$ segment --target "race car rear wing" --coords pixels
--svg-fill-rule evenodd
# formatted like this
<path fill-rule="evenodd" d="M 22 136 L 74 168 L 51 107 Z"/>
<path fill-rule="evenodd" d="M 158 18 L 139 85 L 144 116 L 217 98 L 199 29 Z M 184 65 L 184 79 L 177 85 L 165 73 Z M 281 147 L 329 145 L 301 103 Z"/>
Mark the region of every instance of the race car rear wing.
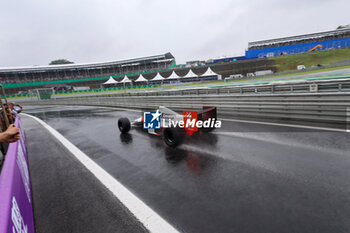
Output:
<path fill-rule="evenodd" d="M 217 109 L 216 107 L 208 106 L 203 106 L 203 110 L 202 111 L 198 111 L 197 114 L 198 120 L 200 120 L 204 121 L 210 119 L 217 119 Z"/>
<path fill-rule="evenodd" d="M 187 134 L 191 135 L 199 130 L 196 125 L 187 125 L 187 121 L 191 121 L 195 119 L 195 121 L 201 121 L 203 122 L 210 119 L 210 120 L 215 122 L 217 118 L 217 114 L 216 107 L 207 106 L 203 106 L 203 109 L 200 111 L 183 111 L 183 116 L 185 123 L 185 130 L 187 133 Z M 212 127 L 205 129 L 205 128 L 201 130 L 203 130 L 209 132 L 214 129 Z"/>

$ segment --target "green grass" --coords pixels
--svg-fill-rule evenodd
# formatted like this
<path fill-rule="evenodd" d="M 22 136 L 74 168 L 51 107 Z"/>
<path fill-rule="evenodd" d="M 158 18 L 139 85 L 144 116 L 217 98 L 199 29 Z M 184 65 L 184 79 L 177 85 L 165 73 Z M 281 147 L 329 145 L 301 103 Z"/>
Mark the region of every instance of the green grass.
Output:
<path fill-rule="evenodd" d="M 350 68 L 350 65 L 346 65 L 348 66 L 343 66 L 328 68 L 319 69 L 315 70 L 307 71 L 303 71 L 290 74 L 286 74 L 270 76 L 260 77 L 256 77 L 241 79 L 224 81 L 224 80 L 208 82 L 204 84 L 205 83 L 197 83 L 185 84 L 177 85 L 177 87 L 190 86 L 198 86 L 210 84 L 214 84 L 233 83 L 245 81 L 257 81 L 269 79 L 271 78 L 286 77 L 294 75 L 303 75 L 316 73 L 323 72 L 332 71 L 342 69 Z M 299 78 L 290 78 L 293 79 L 303 79 L 303 77 Z M 158 87 L 161 88 L 167 88 L 167 86 L 161 86 L 163 87 Z M 288 80 L 290 79 L 286 79 L 284 80 Z"/>
<path fill-rule="evenodd" d="M 350 59 L 350 48 L 346 48 L 344 49 L 338 49 L 327 51 L 319 51 L 302 54 L 291 55 L 272 58 L 270 58 L 276 62 L 277 72 L 284 72 L 293 70 L 297 70 L 296 69 L 298 65 L 304 65 L 308 68 L 310 68 L 314 65 L 320 64 L 328 66 L 332 63 Z"/>
<path fill-rule="evenodd" d="M 261 77 L 248 78 L 241 80 L 231 80 L 228 82 L 234 82 L 247 81 L 251 81 L 262 80 L 271 78 L 286 77 L 296 75 L 303 75 L 317 73 L 322 72 L 333 71 L 341 69 L 345 69 L 350 68 L 350 65 L 346 65 L 348 66 L 343 66 L 328 68 L 319 69 L 315 70 L 301 72 L 297 72 L 295 73 L 278 75 Z M 287 78 L 286 80 L 288 80 Z"/>

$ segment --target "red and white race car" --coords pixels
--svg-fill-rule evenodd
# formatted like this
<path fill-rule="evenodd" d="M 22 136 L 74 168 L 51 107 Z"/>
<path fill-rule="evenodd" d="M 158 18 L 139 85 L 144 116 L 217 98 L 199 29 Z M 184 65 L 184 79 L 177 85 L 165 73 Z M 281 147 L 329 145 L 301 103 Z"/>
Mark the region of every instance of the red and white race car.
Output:
<path fill-rule="evenodd" d="M 156 129 L 152 128 L 147 128 L 144 123 L 144 114 L 142 117 L 138 118 L 131 122 L 128 118 L 122 118 L 118 119 L 118 127 L 121 133 L 128 133 L 131 128 L 143 128 L 150 134 L 158 136 L 161 136 L 166 144 L 171 147 L 176 147 L 182 143 L 186 135 L 191 135 L 203 132 L 209 132 L 216 128 L 217 114 L 216 107 L 204 106 L 201 111 L 190 111 L 184 110 L 181 114 L 161 105 L 154 115 L 161 116 L 160 127 Z"/>

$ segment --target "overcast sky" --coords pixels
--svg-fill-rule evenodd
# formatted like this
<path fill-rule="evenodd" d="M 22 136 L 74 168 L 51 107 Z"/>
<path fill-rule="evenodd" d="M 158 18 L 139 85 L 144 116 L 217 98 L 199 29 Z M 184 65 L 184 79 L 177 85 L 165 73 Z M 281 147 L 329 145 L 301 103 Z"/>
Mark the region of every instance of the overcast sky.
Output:
<path fill-rule="evenodd" d="M 160 54 L 171 52 L 179 64 L 191 60 L 208 59 L 223 56 L 243 55 L 249 41 L 253 41 L 330 30 L 334 29 L 339 25 L 350 24 L 349 12 L 350 6 L 350 0 L 296 0 L 292 1 L 278 0 L 186 0 L 63 0 L 2 0 L 0 10 L 0 67 L 40 65 L 46 65 L 52 60 L 63 58 L 79 63 L 120 60 Z"/>

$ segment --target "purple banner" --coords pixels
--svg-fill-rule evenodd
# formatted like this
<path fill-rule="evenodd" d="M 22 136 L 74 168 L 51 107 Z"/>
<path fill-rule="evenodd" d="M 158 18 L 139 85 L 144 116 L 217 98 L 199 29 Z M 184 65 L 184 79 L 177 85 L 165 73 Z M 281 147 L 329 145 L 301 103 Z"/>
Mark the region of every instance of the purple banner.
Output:
<path fill-rule="evenodd" d="M 8 149 L 0 176 L 0 233 L 34 233 L 33 209 L 32 206 L 31 189 L 28 165 L 28 160 L 24 135 L 21 127 L 19 118 L 17 116 L 15 125 L 20 129 L 21 138 L 19 141 L 10 144 Z"/>

